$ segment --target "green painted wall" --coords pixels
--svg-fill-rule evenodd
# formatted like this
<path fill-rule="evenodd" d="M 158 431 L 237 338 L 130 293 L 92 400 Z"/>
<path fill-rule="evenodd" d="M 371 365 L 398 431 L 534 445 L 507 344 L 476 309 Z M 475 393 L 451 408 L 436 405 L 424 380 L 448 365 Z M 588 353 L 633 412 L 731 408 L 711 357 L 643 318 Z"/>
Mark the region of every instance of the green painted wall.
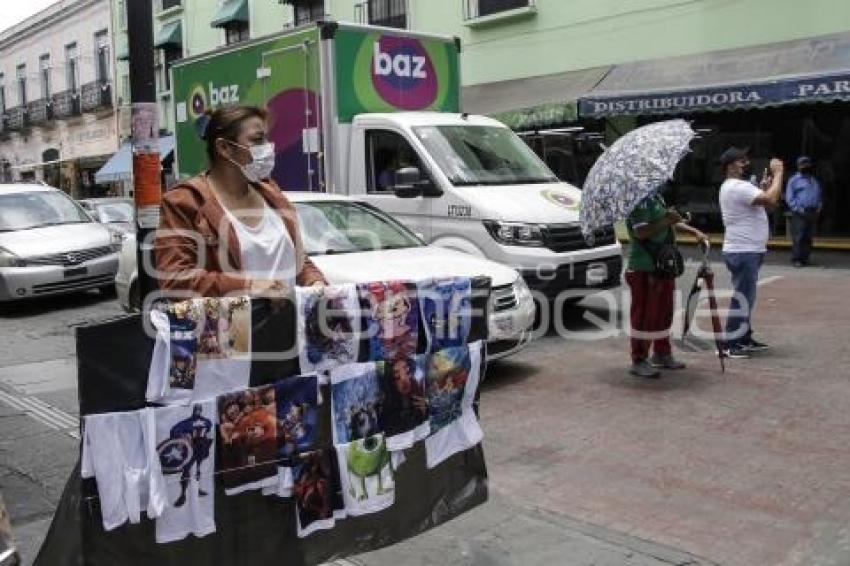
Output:
<path fill-rule="evenodd" d="M 463 20 L 463 0 L 408 0 L 411 28 L 423 31 L 459 36 L 463 41 L 462 74 L 465 85 L 547 74 L 637 60 L 692 54 L 815 36 L 850 30 L 850 0 L 607 0 L 536 0 L 536 14 L 519 19 L 494 22 L 486 27 L 473 27 Z M 329 0 L 334 18 L 351 20 L 354 16 L 355 0 Z"/>
<path fill-rule="evenodd" d="M 627 0 L 536 0 L 536 11 L 518 18 L 494 21 L 484 27 L 464 20 L 463 5 L 466 0 L 408 0 L 410 29 L 461 37 L 463 47 L 461 64 L 462 84 L 467 85 L 548 74 L 645 59 L 683 55 L 824 35 L 850 29 L 850 0 Z M 187 56 L 207 51 L 224 43 L 224 33 L 208 25 L 218 5 L 215 0 L 183 0 L 184 46 Z M 251 36 L 256 37 L 282 30 L 292 19 L 292 9 L 273 0 L 250 0 Z M 326 10 L 332 18 L 342 21 L 355 21 L 357 0 L 326 0 Z M 169 126 L 173 130 L 170 104 L 167 99 L 162 102 Z M 121 86 L 120 74 L 127 74 L 127 64 L 116 64 L 119 90 Z M 127 37 L 117 24 L 116 45 Z M 155 28 L 159 28 L 164 19 L 156 17 Z M 115 7 L 120 0 L 112 0 Z"/>

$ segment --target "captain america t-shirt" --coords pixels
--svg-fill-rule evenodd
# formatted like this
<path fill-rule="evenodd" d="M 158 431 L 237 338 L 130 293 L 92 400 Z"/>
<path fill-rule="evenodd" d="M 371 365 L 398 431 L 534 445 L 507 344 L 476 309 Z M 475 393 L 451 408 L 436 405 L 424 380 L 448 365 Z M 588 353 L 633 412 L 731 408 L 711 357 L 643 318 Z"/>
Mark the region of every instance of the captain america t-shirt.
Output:
<path fill-rule="evenodd" d="M 180 540 L 191 534 L 202 537 L 215 532 L 214 507 L 213 456 L 215 452 L 215 430 L 216 410 L 214 401 L 184 406 L 174 406 L 162 407 L 155 410 L 157 452 L 164 477 L 168 501 L 168 506 L 156 521 L 156 541 L 161 544 Z"/>

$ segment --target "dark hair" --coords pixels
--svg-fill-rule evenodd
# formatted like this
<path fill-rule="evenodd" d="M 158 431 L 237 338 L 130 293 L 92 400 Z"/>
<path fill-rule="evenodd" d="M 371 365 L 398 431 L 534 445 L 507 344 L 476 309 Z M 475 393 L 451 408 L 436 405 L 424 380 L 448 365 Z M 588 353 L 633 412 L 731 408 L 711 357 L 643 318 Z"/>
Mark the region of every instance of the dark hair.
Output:
<path fill-rule="evenodd" d="M 240 133 L 242 123 L 251 118 L 257 117 L 265 121 L 269 118 L 267 110 L 257 106 L 243 105 L 230 105 L 220 107 L 214 110 L 207 110 L 199 119 L 199 134 L 206 142 L 206 151 L 211 164 L 217 159 L 215 141 L 220 138 L 235 141 Z"/>

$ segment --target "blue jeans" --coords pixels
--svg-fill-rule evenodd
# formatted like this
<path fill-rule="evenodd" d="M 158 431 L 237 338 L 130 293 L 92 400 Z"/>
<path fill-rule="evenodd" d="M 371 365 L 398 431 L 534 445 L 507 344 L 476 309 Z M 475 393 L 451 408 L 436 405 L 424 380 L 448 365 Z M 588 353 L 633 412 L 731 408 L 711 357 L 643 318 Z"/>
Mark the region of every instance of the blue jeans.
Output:
<path fill-rule="evenodd" d="M 764 258 L 764 253 L 723 253 L 723 257 L 727 267 L 731 274 L 734 293 L 730 303 L 730 310 L 725 327 L 726 344 L 730 348 L 747 343 L 751 340 L 752 334 L 751 315 L 755 307 L 758 273 Z"/>

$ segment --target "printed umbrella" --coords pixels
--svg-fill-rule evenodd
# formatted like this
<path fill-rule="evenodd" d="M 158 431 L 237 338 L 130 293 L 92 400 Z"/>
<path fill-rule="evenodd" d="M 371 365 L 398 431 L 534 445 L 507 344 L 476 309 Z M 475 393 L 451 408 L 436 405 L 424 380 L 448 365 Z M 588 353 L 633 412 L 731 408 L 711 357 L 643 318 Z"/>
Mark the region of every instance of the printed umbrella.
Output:
<path fill-rule="evenodd" d="M 583 235 L 591 244 L 594 231 L 612 224 L 627 217 L 639 203 L 670 179 L 678 162 L 689 150 L 689 143 L 696 134 L 685 120 L 678 119 L 648 125 L 632 131 L 619 139 L 600 156 L 589 173 L 583 189 L 580 217 Z"/>
<path fill-rule="evenodd" d="M 693 298 L 697 297 L 702 289 L 701 281 L 703 282 L 707 293 L 716 348 L 722 371 L 725 372 L 724 350 L 723 337 L 716 298 L 714 291 L 714 275 L 709 262 L 710 245 L 706 242 L 700 241 L 699 246 L 703 254 L 703 258 L 685 304 L 682 341 L 685 341 L 689 331 L 692 319 L 695 314 L 695 308 L 692 312 L 690 306 Z"/>

